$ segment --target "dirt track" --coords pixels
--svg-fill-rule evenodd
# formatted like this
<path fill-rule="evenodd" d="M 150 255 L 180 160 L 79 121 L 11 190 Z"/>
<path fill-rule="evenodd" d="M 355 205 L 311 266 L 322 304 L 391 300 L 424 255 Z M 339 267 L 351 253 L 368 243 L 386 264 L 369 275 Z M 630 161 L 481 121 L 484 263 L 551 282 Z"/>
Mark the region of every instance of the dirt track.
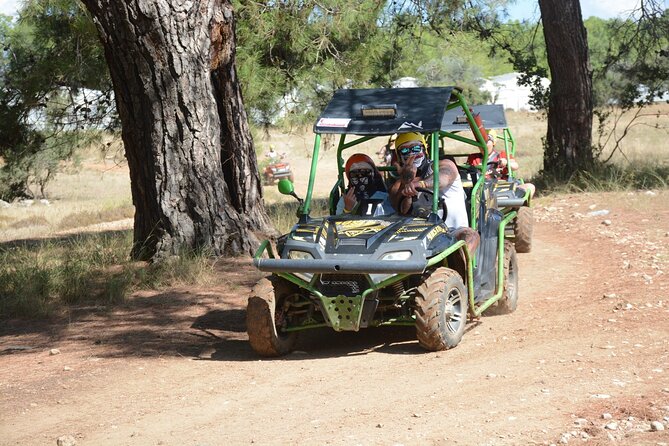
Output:
<path fill-rule="evenodd" d="M 202 445 L 253 444 L 414 445 L 436 444 L 483 445 L 517 445 L 554 443 L 648 445 L 669 444 L 669 415 L 669 192 L 576 196 L 546 200 L 538 210 L 533 253 L 520 255 L 520 303 L 516 313 L 471 321 L 460 346 L 447 352 L 427 353 L 419 349 L 412 329 L 371 329 L 356 333 L 337 334 L 327 330 L 307 333 L 295 353 L 282 360 L 259 360 L 245 341 L 244 310 L 249 289 L 260 275 L 241 259 L 220 267 L 225 280 L 214 290 L 174 290 L 136 295 L 125 307 L 108 312 L 93 308 L 72 312 L 70 323 L 32 324 L 16 322 L 0 325 L 0 444 L 33 445 L 55 444 L 58 437 L 71 434 L 79 445 Z M 604 217 L 587 217 L 592 205 L 612 212 Z M 650 421 L 662 421 L 665 431 L 651 431 Z"/>

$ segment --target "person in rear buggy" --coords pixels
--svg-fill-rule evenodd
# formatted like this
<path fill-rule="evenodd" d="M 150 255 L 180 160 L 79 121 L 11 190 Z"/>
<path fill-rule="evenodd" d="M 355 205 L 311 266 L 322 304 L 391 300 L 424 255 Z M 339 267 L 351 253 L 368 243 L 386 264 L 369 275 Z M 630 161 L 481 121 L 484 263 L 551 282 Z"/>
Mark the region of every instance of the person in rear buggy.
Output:
<path fill-rule="evenodd" d="M 509 170 L 516 171 L 520 166 L 513 157 L 505 151 L 498 151 L 495 149 L 498 136 L 496 131 L 493 129 L 487 131 L 488 138 L 487 142 L 488 152 L 488 165 L 485 174 L 487 179 L 496 178 L 503 180 L 508 180 L 509 176 Z M 481 165 L 483 160 L 483 152 L 481 149 L 480 153 L 474 153 L 469 155 L 467 159 L 466 164 L 476 167 Z M 535 186 L 531 183 L 524 183 L 518 187 L 530 193 L 530 198 L 535 194 Z"/>
<path fill-rule="evenodd" d="M 415 132 L 399 134 L 395 141 L 397 180 L 390 186 L 390 196 L 392 205 L 400 214 L 426 218 L 431 211 L 432 207 L 432 194 L 435 177 L 433 170 L 433 163 L 427 155 L 427 144 L 422 134 Z M 448 159 L 441 159 L 439 163 L 439 171 L 436 176 L 439 183 L 439 199 L 445 209 L 440 209 L 440 213 L 446 212 L 445 223 L 448 228 L 455 231 L 455 237 L 459 240 L 464 240 L 472 254 L 476 249 L 480 239 L 479 234 L 468 226 L 468 217 L 465 202 L 465 194 L 457 167 L 454 162 Z"/>
<path fill-rule="evenodd" d="M 370 157 L 366 154 L 356 153 L 349 157 L 345 166 L 345 172 L 348 182 L 348 187 L 338 203 L 336 211 L 337 214 L 351 214 L 367 216 L 381 216 L 396 213 L 391 204 L 387 190 L 381 174 Z"/>

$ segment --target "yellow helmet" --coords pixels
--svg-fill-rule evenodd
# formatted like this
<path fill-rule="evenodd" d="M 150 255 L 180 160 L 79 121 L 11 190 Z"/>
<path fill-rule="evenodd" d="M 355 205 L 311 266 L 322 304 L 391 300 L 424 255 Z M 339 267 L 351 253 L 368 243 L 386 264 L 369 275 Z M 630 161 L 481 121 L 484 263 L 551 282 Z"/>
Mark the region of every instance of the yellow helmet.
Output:
<path fill-rule="evenodd" d="M 496 143 L 496 140 L 498 137 L 497 131 L 494 129 L 492 129 L 487 132 L 488 134 L 488 138 L 495 143 Z"/>
<path fill-rule="evenodd" d="M 422 142 L 423 146 L 428 147 L 426 141 L 423 135 L 417 132 L 410 132 L 408 133 L 403 133 L 399 134 L 395 140 L 395 146 L 396 148 L 407 142 L 412 141 L 417 141 Z"/>

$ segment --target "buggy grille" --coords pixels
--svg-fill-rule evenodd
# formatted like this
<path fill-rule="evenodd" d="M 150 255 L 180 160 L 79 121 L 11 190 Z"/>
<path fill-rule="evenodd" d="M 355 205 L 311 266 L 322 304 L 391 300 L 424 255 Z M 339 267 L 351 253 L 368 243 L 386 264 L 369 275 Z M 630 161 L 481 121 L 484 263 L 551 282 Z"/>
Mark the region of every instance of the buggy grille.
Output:
<path fill-rule="evenodd" d="M 326 296 L 339 296 L 337 295 L 352 296 L 361 295 L 370 285 L 365 275 L 351 274 L 323 274 L 316 280 L 315 287 L 316 289 Z"/>

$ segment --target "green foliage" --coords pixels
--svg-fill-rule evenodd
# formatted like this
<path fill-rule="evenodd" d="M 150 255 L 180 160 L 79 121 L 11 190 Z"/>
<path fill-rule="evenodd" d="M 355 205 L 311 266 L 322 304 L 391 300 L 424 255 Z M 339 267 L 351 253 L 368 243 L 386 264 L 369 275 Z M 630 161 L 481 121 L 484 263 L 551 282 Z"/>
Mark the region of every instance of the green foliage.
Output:
<path fill-rule="evenodd" d="M 127 254 L 132 246 L 132 235 L 130 231 L 117 233 L 85 235 L 78 235 L 71 238 L 4 247 L 0 247 L 0 319 L 16 317 L 31 318 L 49 317 L 65 310 L 67 306 L 88 303 L 107 305 L 123 302 L 130 293 L 138 289 L 153 289 L 178 285 L 206 284 L 213 280 L 213 265 L 207 253 L 188 253 L 151 265 L 130 261 Z"/>
<path fill-rule="evenodd" d="M 280 2 L 240 2 L 236 4 L 237 21 L 238 68 L 244 91 L 245 104 L 250 108 L 252 118 L 259 124 L 269 125 L 277 115 L 290 115 L 291 121 L 297 123 L 311 122 L 315 110 L 320 109 L 333 90 L 345 86 L 359 86 L 368 84 L 379 61 L 384 57 L 387 47 L 380 38 L 381 29 L 377 23 L 383 10 L 383 2 L 369 0 L 353 3 L 344 0 L 310 1 L 287 0 Z"/>
<path fill-rule="evenodd" d="M 62 160 L 71 158 L 78 147 L 97 140 L 97 132 L 81 132 L 85 128 L 97 128 L 113 122 L 107 115 L 114 110 L 111 100 L 111 86 L 102 52 L 94 25 L 79 2 L 75 0 L 30 0 L 23 6 L 18 23 L 11 26 L 4 22 L 0 28 L 0 40 L 5 49 L 1 63 L 2 71 L 0 81 L 0 156 L 5 161 L 0 171 L 0 197 L 6 199 L 35 195 L 28 185 L 35 184 L 43 196 L 45 186 L 58 170 Z"/>
<path fill-rule="evenodd" d="M 462 88 L 463 92 L 469 103 L 473 104 L 484 103 L 490 100 L 490 95 L 486 92 L 482 92 L 480 88 L 483 82 L 480 69 L 474 65 L 468 64 L 464 58 L 456 56 L 452 57 L 445 56 L 440 59 L 432 60 L 420 67 L 418 71 L 418 75 L 425 85 L 448 85 L 455 84 Z M 454 83 L 453 80 L 459 80 Z"/>
<path fill-rule="evenodd" d="M 255 123 L 262 126 L 274 124 L 278 117 L 283 117 L 283 122 L 295 125 L 311 123 L 335 90 L 342 87 L 353 88 L 390 87 L 393 81 L 402 77 L 417 77 L 424 84 L 459 85 L 475 96 L 474 103 L 486 99 L 477 92 L 481 76 L 500 73 L 504 64 L 503 58 L 488 57 L 488 45 L 477 42 L 473 34 L 460 31 L 461 24 L 469 19 L 461 0 L 434 0 L 426 2 L 365 0 L 357 2 L 341 0 L 285 0 L 280 2 L 236 2 L 239 73 L 243 85 L 245 102 Z"/>
<path fill-rule="evenodd" d="M 484 101 L 477 88 L 481 75 L 496 74 L 502 65 L 499 58 L 490 58 L 471 35 L 461 31 L 463 24 L 498 4 L 498 0 L 479 0 L 464 8 L 462 0 L 431 0 L 426 2 L 365 0 L 353 3 L 345 0 L 268 0 L 253 2 L 236 2 L 237 48 L 238 70 L 249 115 L 254 122 L 265 128 L 281 117 L 283 122 L 292 125 L 310 124 L 336 88 L 347 87 L 390 87 L 393 80 L 406 76 L 419 77 L 423 84 L 457 84 L 474 96 L 473 102 Z M 0 154 L 5 164 L 0 170 L 0 197 L 7 199 L 45 193 L 45 187 L 61 165 L 61 160 L 72 158 L 79 146 L 95 141 L 83 138 L 95 136 L 93 132 L 81 133 L 82 128 L 96 129 L 117 125 L 111 94 L 111 83 L 93 22 L 78 0 L 29 0 L 22 9 L 19 22 L 13 26 L 8 20 L 0 22 L 0 35 L 6 51 L 0 61 L 2 89 L 0 93 Z"/>

